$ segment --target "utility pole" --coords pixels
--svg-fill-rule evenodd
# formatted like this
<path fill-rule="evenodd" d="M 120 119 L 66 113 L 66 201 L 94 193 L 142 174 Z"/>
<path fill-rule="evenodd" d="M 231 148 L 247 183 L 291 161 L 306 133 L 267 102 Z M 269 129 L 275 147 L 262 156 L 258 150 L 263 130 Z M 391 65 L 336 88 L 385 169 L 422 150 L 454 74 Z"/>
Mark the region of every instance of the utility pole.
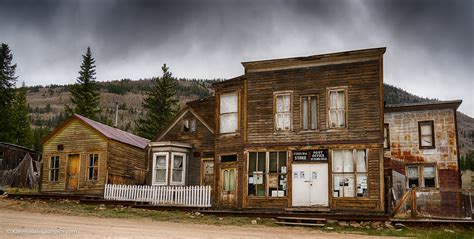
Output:
<path fill-rule="evenodd" d="M 116 102 L 115 105 L 116 106 L 115 109 L 116 107 L 115 114 L 115 122 L 114 127 L 117 128 L 118 126 L 118 102 Z"/>

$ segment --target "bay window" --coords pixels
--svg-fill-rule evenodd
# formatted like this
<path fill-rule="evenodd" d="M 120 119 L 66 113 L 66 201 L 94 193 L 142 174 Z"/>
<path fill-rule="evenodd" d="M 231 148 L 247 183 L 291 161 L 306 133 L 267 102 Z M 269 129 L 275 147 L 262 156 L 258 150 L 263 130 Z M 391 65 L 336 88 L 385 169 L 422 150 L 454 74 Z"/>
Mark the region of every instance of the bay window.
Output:
<path fill-rule="evenodd" d="M 168 168 L 168 153 L 158 153 L 154 154 L 153 169 L 153 180 L 152 184 L 155 185 L 166 185 L 168 181 L 167 182 Z"/>
<path fill-rule="evenodd" d="M 184 185 L 185 183 L 185 157 L 186 155 L 182 153 L 172 153 L 171 156 L 171 170 L 172 174 L 171 179 L 171 185 Z"/>

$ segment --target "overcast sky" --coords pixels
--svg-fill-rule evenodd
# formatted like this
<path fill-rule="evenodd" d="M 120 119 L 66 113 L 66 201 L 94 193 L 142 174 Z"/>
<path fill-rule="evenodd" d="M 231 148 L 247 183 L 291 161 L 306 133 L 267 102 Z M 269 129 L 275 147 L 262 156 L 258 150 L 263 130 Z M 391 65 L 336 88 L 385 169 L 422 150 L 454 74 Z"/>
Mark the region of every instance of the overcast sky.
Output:
<path fill-rule="evenodd" d="M 384 63 L 385 82 L 402 88 L 417 95 L 443 100 L 462 99 L 461 111 L 474 117 L 474 26 L 474 0 L 456 1 L 415 1 L 411 0 L 401 1 L 348 1 L 329 0 L 325 1 L 211 1 L 199 0 L 191 1 L 113 0 L 91 1 L 0 0 L 0 42 L 7 43 L 13 52 L 20 84 L 23 80 L 27 85 L 64 84 L 74 83 L 81 63 L 81 56 L 89 45 L 97 63 L 97 81 L 119 80 L 123 78 L 138 79 L 160 75 L 162 63 L 166 63 L 175 76 L 193 78 L 229 78 L 243 74 L 243 68 L 240 62 L 275 58 L 310 55 L 375 47 L 387 47 Z"/>

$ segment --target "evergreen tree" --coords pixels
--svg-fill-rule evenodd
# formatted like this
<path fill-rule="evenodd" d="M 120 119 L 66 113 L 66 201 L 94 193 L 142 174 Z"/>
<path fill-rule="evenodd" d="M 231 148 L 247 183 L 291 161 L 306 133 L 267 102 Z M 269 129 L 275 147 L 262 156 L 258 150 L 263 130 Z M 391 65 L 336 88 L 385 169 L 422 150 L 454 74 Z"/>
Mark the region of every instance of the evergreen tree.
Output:
<path fill-rule="evenodd" d="M 83 57 L 81 68 L 76 84 L 70 87 L 71 96 L 71 100 L 73 104 L 73 109 L 66 105 L 66 111 L 69 115 L 74 113 L 93 119 L 98 119 L 100 111 L 99 105 L 100 97 L 98 90 L 99 88 L 95 80 L 95 76 L 96 72 L 95 67 L 95 61 L 93 57 L 91 52 L 90 47 L 88 47 L 85 55 L 81 56 Z"/>
<path fill-rule="evenodd" d="M 15 91 L 14 87 L 16 82 L 17 77 L 15 76 L 16 64 L 12 64 L 13 56 L 8 45 L 3 43 L 2 43 L 0 47 L 0 141 L 14 143 L 15 139 L 14 137 L 13 116 L 13 108 L 15 97 Z"/>
<path fill-rule="evenodd" d="M 26 97 L 27 91 L 23 81 L 22 87 L 17 92 L 15 101 L 14 105 L 13 124 L 15 125 L 14 130 L 14 136 L 15 144 L 21 145 L 30 148 L 33 146 L 32 139 L 32 134 L 29 120 L 28 115 L 28 106 L 26 101 Z"/>
<path fill-rule="evenodd" d="M 168 71 L 169 68 L 164 64 L 162 68 L 163 74 L 162 78 L 154 78 L 153 81 L 154 85 L 147 97 L 142 104 L 146 114 L 144 117 L 136 121 L 137 131 L 139 135 L 145 138 L 152 139 L 159 131 L 165 127 L 172 118 L 178 112 L 179 108 L 178 100 L 176 94 L 176 89 L 177 85 L 176 81 L 172 76 L 171 72 Z"/>

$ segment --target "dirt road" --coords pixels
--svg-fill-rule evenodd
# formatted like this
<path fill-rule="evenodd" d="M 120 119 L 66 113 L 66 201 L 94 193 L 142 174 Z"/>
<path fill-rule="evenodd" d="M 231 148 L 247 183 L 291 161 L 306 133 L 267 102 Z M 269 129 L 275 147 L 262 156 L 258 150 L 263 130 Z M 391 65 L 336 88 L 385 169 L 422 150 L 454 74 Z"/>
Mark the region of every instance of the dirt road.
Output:
<path fill-rule="evenodd" d="M 366 236 L 319 232 L 317 231 L 304 228 L 264 227 L 245 227 L 204 225 L 161 222 L 146 220 L 118 219 L 75 216 L 68 216 L 53 214 L 43 214 L 30 212 L 7 210 L 0 210 L 0 238 L 273 238 L 271 239 L 296 238 L 300 239 L 307 238 L 366 238 Z"/>

